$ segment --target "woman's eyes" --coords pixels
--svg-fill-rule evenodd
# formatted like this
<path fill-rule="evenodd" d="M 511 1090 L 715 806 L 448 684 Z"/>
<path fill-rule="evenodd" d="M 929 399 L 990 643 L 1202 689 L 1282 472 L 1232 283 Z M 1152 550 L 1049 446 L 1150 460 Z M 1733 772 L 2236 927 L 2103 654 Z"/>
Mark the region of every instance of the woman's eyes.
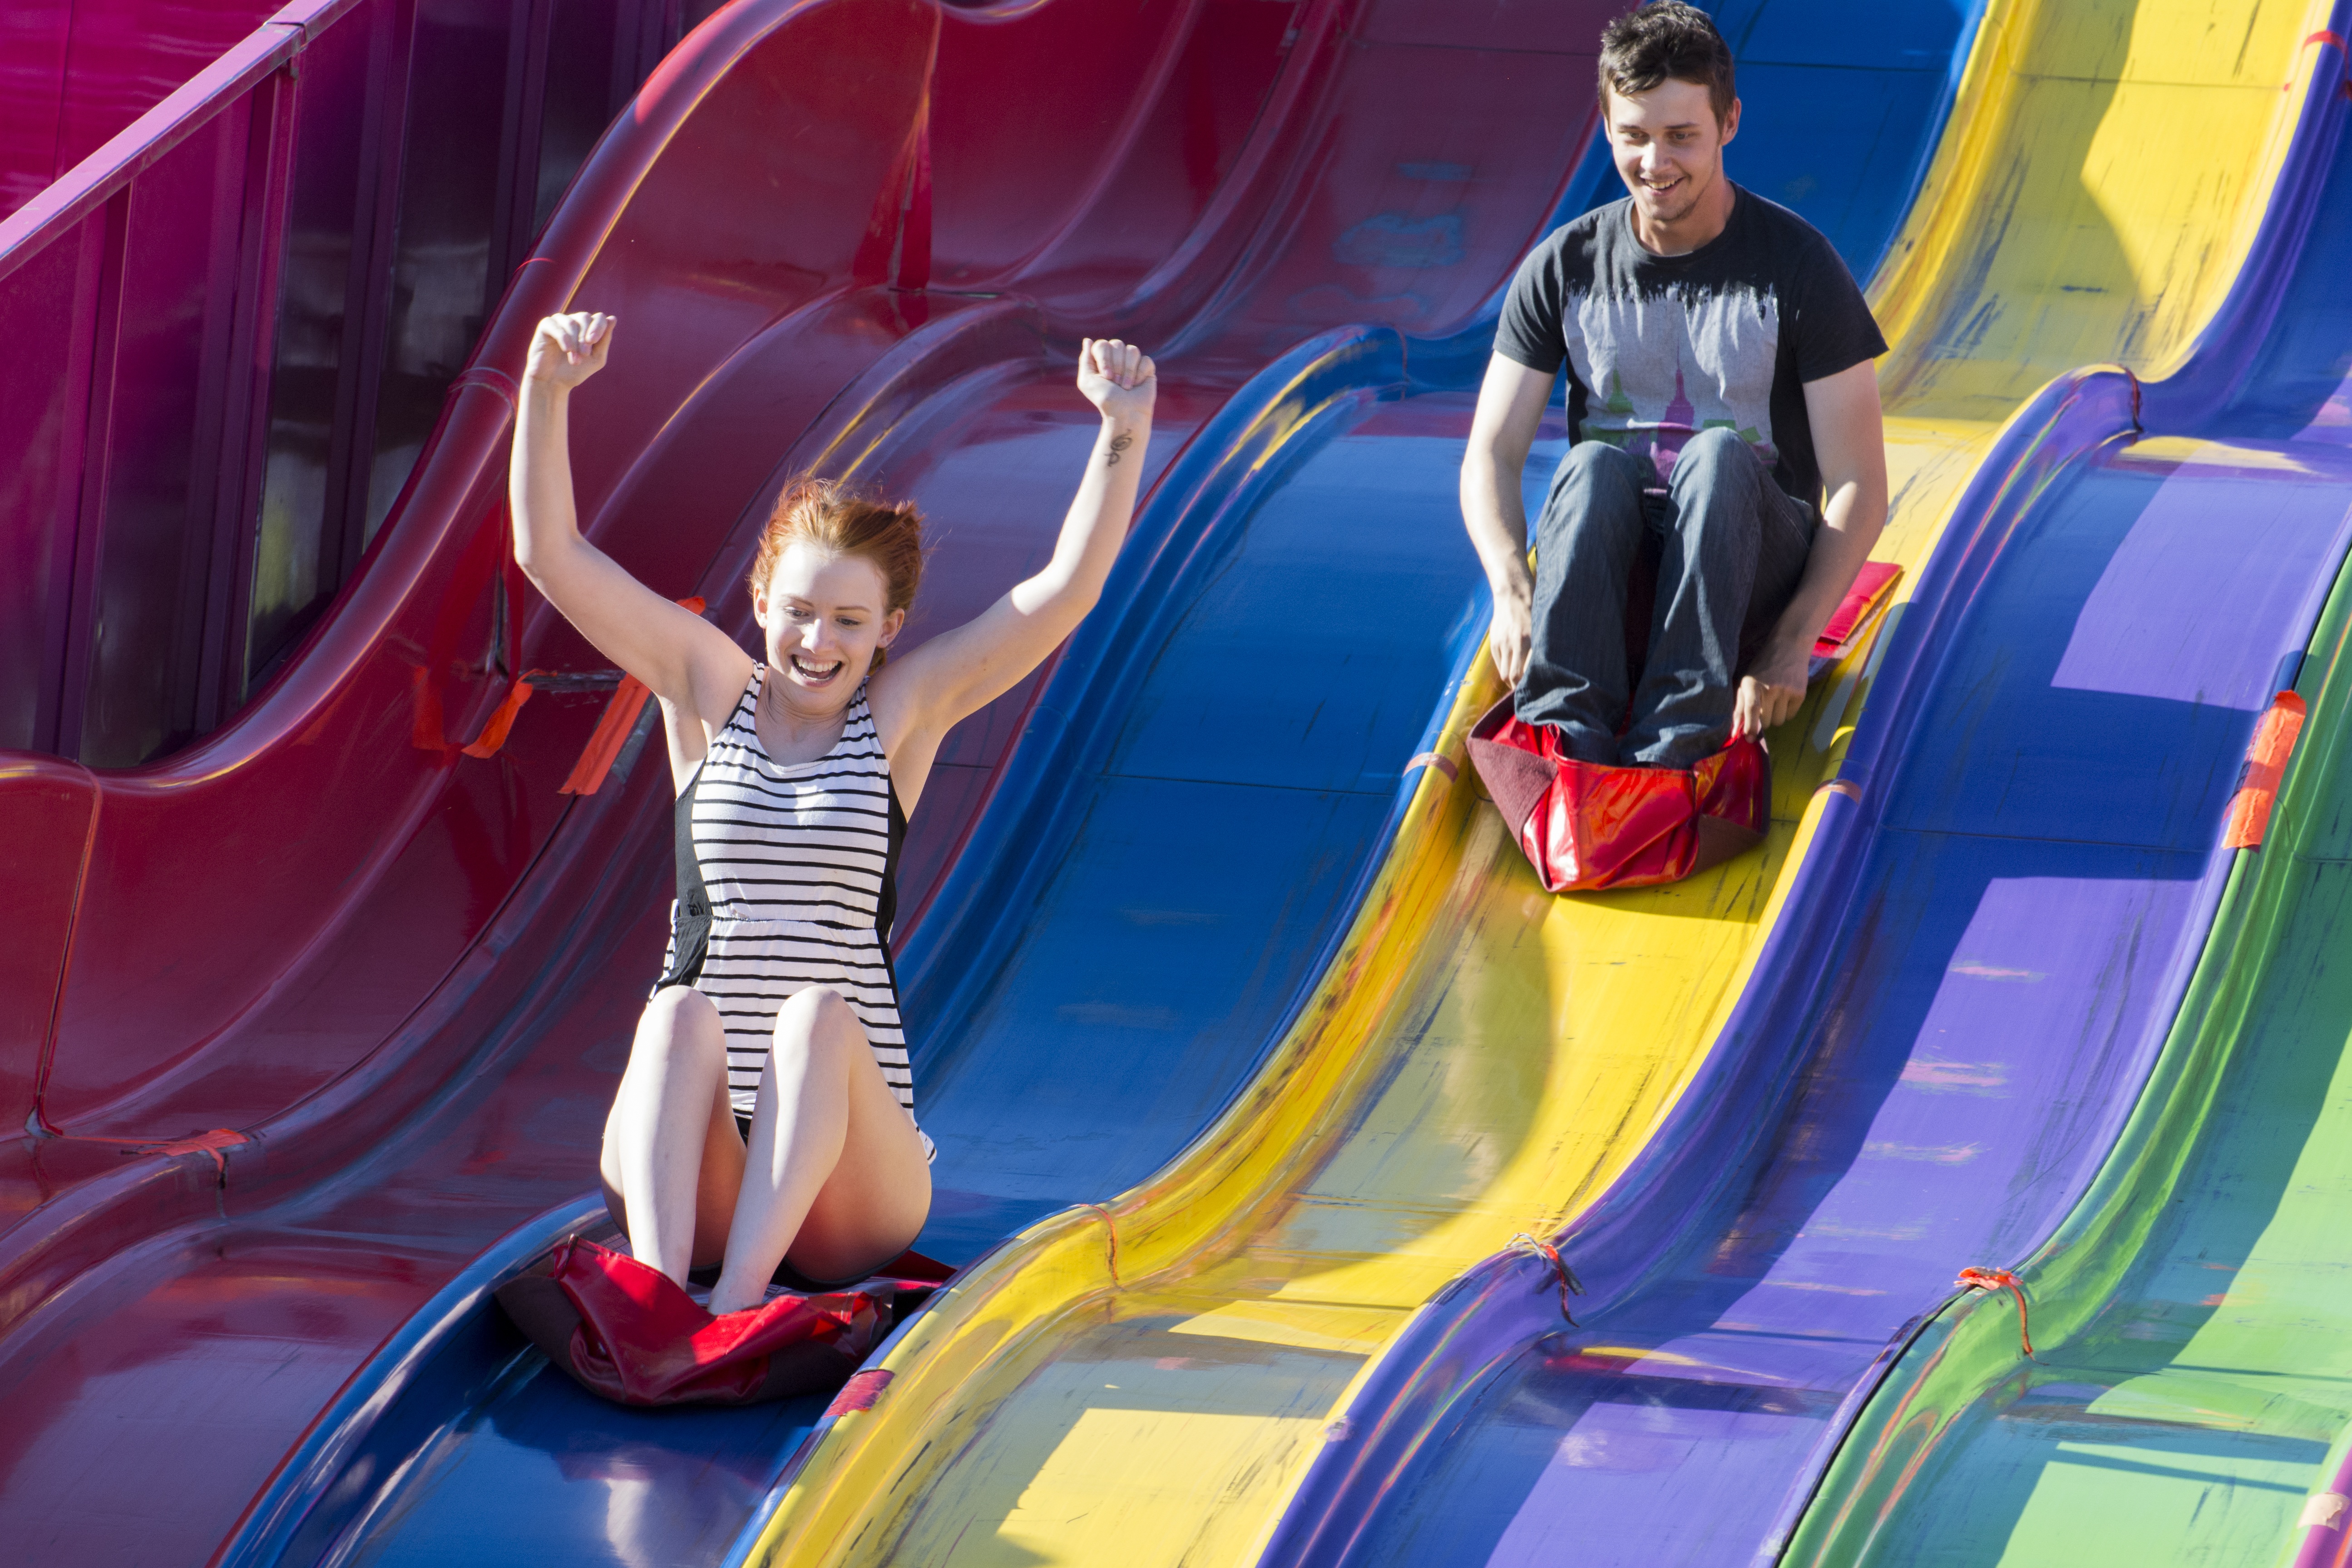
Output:
<path fill-rule="evenodd" d="M 790 619 L 796 621 L 805 621 L 814 618 L 814 612 L 804 607 L 788 605 L 784 612 Z M 860 618 L 853 616 L 836 617 L 836 624 L 845 628 L 854 628 L 865 624 Z"/>

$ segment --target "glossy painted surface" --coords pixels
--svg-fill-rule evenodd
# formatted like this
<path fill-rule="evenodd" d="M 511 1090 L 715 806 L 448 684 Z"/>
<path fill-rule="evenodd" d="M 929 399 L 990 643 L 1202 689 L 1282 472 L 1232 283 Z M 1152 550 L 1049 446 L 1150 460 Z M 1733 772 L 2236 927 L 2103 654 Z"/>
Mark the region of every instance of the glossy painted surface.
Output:
<path fill-rule="evenodd" d="M 1246 1555 L 1288 1488 L 1332 1442 L 1324 1422 L 1352 1414 L 1348 1387 L 1434 1287 L 1517 1231 L 1556 1225 L 1604 1186 L 1672 1103 L 1753 959 L 1808 787 L 1835 747 L 1855 687 L 1841 682 L 1783 738 L 1781 826 L 1766 856 L 1709 881 L 1634 899 L 1542 900 L 1474 803 L 1425 786 L 1335 969 L 1251 1090 L 1184 1159 L 1099 1214 L 1071 1213 L 1038 1226 L 915 1324 L 888 1362 L 901 1375 L 877 1410 L 835 1427 L 786 1494 L 759 1552 L 780 1559 L 1087 1560 L 1116 1544 L 1122 1556 Z M 1946 383 L 2008 361 L 2012 405 L 2039 378 L 2027 346 L 2066 353 L 2122 334 L 2155 360 L 2177 358 L 2200 321 L 2159 313 L 2153 303 L 2180 291 L 2221 302 L 2302 97 L 2281 92 L 2304 15 L 2252 15 L 2273 79 L 2265 89 L 2217 89 L 2214 104 L 2245 115 L 2226 154 L 2209 136 L 2196 177 L 2138 184 L 2147 168 L 2100 171 L 2121 184 L 2085 191 L 2083 173 L 1999 178 L 2054 133 L 2130 134 L 2105 118 L 2178 110 L 2096 81 L 2098 54 L 2153 47 L 2160 19 L 2114 12 L 2087 41 L 2073 11 L 2063 19 L 2006 12 L 1962 99 L 1971 108 L 1921 214 L 1965 241 L 1946 273 L 1919 263 L 1916 237 L 1902 246 L 1880 295 L 1891 318 L 1910 324 L 1892 372 L 1911 389 L 1896 452 L 1909 487 L 1890 549 L 1917 559 L 1988 431 L 1929 400 Z M 2167 252 L 2175 271 L 2136 271 L 2107 247 L 2053 243 L 2109 204 L 2139 201 L 2213 237 L 2214 249 Z M 2091 77 L 2071 100 L 2012 72 L 2009 59 L 2038 26 Z M 1972 318 L 1988 362 L 1979 365 L 1959 329 Z M 2113 296 L 2126 288 L 2152 303 L 2118 313 Z M 2199 44 L 2192 27 L 2172 38 L 2184 64 Z M 1418 1367 L 1433 1347 L 1418 1341 L 1397 1360 Z M 1431 1516 L 1456 1531 L 1461 1519 L 1441 1500 Z M 2076 293 L 2107 296 L 2070 315 Z"/>
<path fill-rule="evenodd" d="M 741 570 L 742 537 L 728 531 L 779 466 L 878 441 L 870 470 L 972 523 L 970 571 L 940 580 L 977 600 L 1034 552 L 1061 504 L 1052 453 L 1081 434 L 1031 323 L 1073 332 L 1108 309 L 1145 331 L 1197 322 L 1196 359 L 1174 361 L 1167 408 L 1172 436 L 1232 401 L 1249 370 L 1326 325 L 1391 314 L 1417 334 L 1459 328 L 1490 295 L 1508 260 L 1533 237 L 1578 129 L 1546 121 L 1559 139 L 1532 145 L 1498 84 L 1526 66 L 1527 19 L 1454 8 L 1383 6 L 1350 33 L 1322 34 L 1337 12 L 1300 19 L 1314 70 L 1244 55 L 1264 13 L 1171 6 L 1133 76 L 1079 77 L 1075 107 L 1024 120 L 978 89 L 1008 74 L 986 51 L 1088 23 L 1083 7 L 1045 7 L 961 33 L 948 25 L 928 100 L 919 58 L 921 7 L 834 5 L 778 28 L 784 7 L 739 7 L 673 61 L 635 132 L 606 146 L 525 275 L 486 353 L 518 344 L 512 324 L 568 296 L 582 270 L 644 331 L 627 399 L 582 412 L 591 498 L 608 498 L 598 528 L 625 559 L 667 586 L 723 585 Z M 184 1562 L 232 1520 L 374 1342 L 414 1313 L 494 1231 L 566 1197 L 584 1181 L 588 1148 L 643 977 L 657 949 L 663 802 L 643 771 L 557 822 L 537 813 L 593 721 L 594 702 L 541 697 L 494 764 L 458 764 L 444 747 L 390 768 L 436 704 L 449 731 L 466 734 L 503 686 L 487 655 L 493 542 L 484 479 L 502 421 L 495 395 L 474 385 L 459 392 L 440 445 L 352 596 L 341 602 L 283 682 L 240 727 L 198 755 L 175 817 L 159 806 L 131 843 L 166 844 L 257 823 L 210 878 L 226 885 L 207 909 L 271 910 L 270 899 L 319 900 L 282 914 L 288 931 L 342 910 L 328 942 L 285 963 L 299 943 L 244 932 L 215 963 L 257 951 L 268 963 L 227 976 L 181 960 L 237 1004 L 226 1029 L 183 1063 L 183 1081 L 127 1110 L 105 1105 L 127 1132 L 220 1121 L 261 1126 L 259 1147 L 230 1148 L 223 1193 L 205 1153 L 130 1159 L 89 1138 L 52 1140 L 33 1150 L 27 1192 L 48 1201 L 17 1236 L 37 1237 L 9 1282 L 15 1301 L 46 1306 L 5 1343 L 15 1463 L 60 1460 L 12 1525 L 20 1538 Z M 534 1537 L 551 1556 L 697 1554 L 702 1526 L 669 1533 L 647 1474 L 681 1475 L 597 1427 L 547 1464 L 538 1436 L 502 1447 L 498 1435 L 565 1430 L 564 1412 L 503 1405 L 482 1423 L 463 1397 L 415 1407 L 457 1412 L 488 1468 L 449 1471 L 451 1495 L 518 1502 L 526 1482 L 577 1531 Z M 985 205 L 954 224 L 943 155 L 930 167 L 940 195 L 927 251 L 915 234 L 909 167 L 871 151 L 906 147 L 925 103 L 936 144 L 980 149 L 967 171 L 1016 167 L 987 138 L 1024 133 L 1074 166 L 1035 187 L 1067 203 L 990 237 Z M 968 305 L 855 288 L 954 265 L 980 280 L 1021 280 L 1037 231 L 1073 258 L 1066 297 L 1036 286 L 1044 308 Z M 389 863 L 344 862 L 332 833 L 252 866 L 290 803 L 332 798 L 355 819 L 414 834 Z M 940 814 L 953 773 L 942 773 L 923 828 L 931 867 L 944 864 L 1013 731 L 1026 694 L 959 740 L 962 808 Z M 1131 281 L 1135 255 L 1119 251 L 1131 215 L 1115 213 L 1152 167 L 1183 170 L 1191 228 Z M 1120 1089 L 1161 1121 L 1111 1155 L 1149 1165 L 1214 1105 L 1206 1079 L 1172 1082 L 1147 1063 Z M 1457 442 L 1462 404 L 1333 400 L 1318 438 L 1371 434 Z M 1348 539 L 1348 506 L 1370 504 L 1336 458 L 1320 485 L 1334 533 L 1262 536 L 1305 593 Z M 1449 453 L 1368 466 L 1390 482 L 1401 472 L 1434 490 L 1444 527 L 1402 539 L 1401 560 L 1454 535 Z M 2259 161 L 2210 156 L 2202 223 L 2223 224 L 2261 184 Z M 1442 636 L 1413 721 L 1378 718 L 1401 752 L 1415 736 L 1465 649 Z M 1465 161 L 1443 143 L 1510 130 L 1504 176 L 1437 179 Z M 1067 1200 L 1101 1146 L 1074 1149 L 1066 1169 L 1020 1173 L 1059 1199 L 960 1188 L 1011 1203 Z M 1282 954 L 1315 934 L 1318 912 L 1241 905 Z M 824 99 L 781 103 L 784 60 L 846 61 Z M 1234 757 L 1242 778 L 1175 776 L 1178 784 L 1246 784 L 1251 748 L 1196 709 L 1192 730 Z M 436 1551 L 465 1537 L 457 1515 L 411 1510 L 402 1540 Z M 745 184 L 800 182 L 780 234 L 761 205 L 730 200 Z M 1395 105 L 1410 90 L 1458 96 L 1425 137 Z M 1262 851 L 1239 838 L 1223 794 L 1202 837 L 1240 863 Z M 1299 182 L 1275 150 L 1337 147 L 1327 183 Z M 786 112 L 805 113 L 814 163 L 795 163 L 768 135 Z M 123 1477 L 184 1466 L 152 1505 L 123 1506 Z M 942 953 L 968 919 L 999 921 L 1002 904 L 945 898 Z M 534 662 L 583 657 L 541 621 L 523 655 Z M 1232 575 L 1224 615 L 1247 632 L 1268 615 Z M 702 64 L 724 81 L 672 141 Z M 1091 931 L 1110 930 L 1129 884 L 1111 877 Z M 1069 1019 L 1065 1048 L 1081 1068 L 1108 1059 Z M 218 1414 L 218 1389 L 257 1369 L 229 1425 Z M 1365 133 L 1325 141 L 1316 114 L 1352 114 Z M 62 1461 L 103 1443 L 113 1467 L 68 1470 Z M 1243 994 L 1270 1033 L 1288 1002 Z M 2226 239 L 2179 269 L 2228 271 Z M 141 904 L 124 900 L 89 930 L 124 930 Z M 770 1436 L 696 1438 L 754 1455 Z M 1141 743 L 1126 753 L 1147 784 L 1160 760 Z M 1248 1040 L 1214 1059 L 1218 1072 L 1248 1066 Z M 404 937 L 454 935 L 455 946 L 412 952 Z M 1263 100 L 1200 89 L 1265 82 Z M 1364 855 L 1381 836 L 1378 814 L 1365 812 Z M 1424 1289 L 1450 1263 L 1413 1263 Z M 192 1037 L 184 1022 L 150 1030 L 166 1040 Z M 1341 92 L 1319 63 L 1344 57 Z M 1186 1006 L 1219 1005 L 1215 994 L 1179 994 Z M 603 226 L 625 207 L 622 229 L 605 245 Z M 884 244 L 833 245 L 868 235 L 871 218 Z"/>
<path fill-rule="evenodd" d="M 2142 1102 L 2084 1204 L 2019 1268 L 2031 1294 L 2038 1364 L 2024 1361 L 1990 1303 L 1955 1305 L 1928 1326 L 1870 1401 L 1791 1545 L 1790 1562 L 2057 1563 L 2087 1559 L 2259 1564 L 2340 1561 L 2344 1531 L 2299 1527 L 2306 1496 L 2341 1489 L 2341 1461 L 2352 1424 L 2346 1352 L 2344 1203 L 2352 1191 L 2346 1045 L 2352 1007 L 2338 959 L 2346 933 L 2346 724 L 2352 716 L 2352 605 L 2340 586 L 2295 686 L 2314 706 L 2263 848 L 2242 858 L 2214 933 Z M 2341 258 L 2352 230 L 2352 172 L 2339 118 L 2314 227 L 2247 384 L 2211 417 L 2209 453 L 2230 452 L 2264 470 L 2208 502 L 2212 514 L 2261 519 L 2263 496 L 2283 483 L 2308 488 L 2339 510 L 2352 506 L 2352 427 L 2342 417 L 2352 325 L 2341 286 Z"/>
<path fill-rule="evenodd" d="M 1347 1436 L 1328 1444 L 1266 1562 L 1411 1562 L 1443 1548 L 1464 1562 L 1771 1560 L 1868 1388 L 1963 1265 L 2009 1263 L 2045 1236 L 2088 1182 L 2134 1101 L 2200 947 L 2231 858 L 2212 852 L 2252 721 L 2306 635 L 2347 540 L 2342 497 L 2261 450 L 2159 437 L 2131 442 L 2137 389 L 2112 373 L 2063 381 L 2010 425 L 1920 577 L 1836 784 L 1817 800 L 1814 850 L 1714 1057 L 1640 1161 L 1566 1232 L 1560 1246 L 1591 1292 L 1567 1326 L 1547 1267 L 1501 1256 L 1424 1307 L 1394 1354 L 1355 1389 Z M 2284 38 L 2306 158 L 2330 125 L 2337 80 Z M 2238 298 L 2217 316 L 2208 353 L 2225 379 L 2244 368 L 2234 334 L 2260 331 L 2273 299 Z M 2308 208 L 2278 207 L 2248 270 L 2301 247 Z M 1899 346 L 1891 385 L 1920 387 Z M 1935 379 L 1968 384 L 1948 362 Z"/>

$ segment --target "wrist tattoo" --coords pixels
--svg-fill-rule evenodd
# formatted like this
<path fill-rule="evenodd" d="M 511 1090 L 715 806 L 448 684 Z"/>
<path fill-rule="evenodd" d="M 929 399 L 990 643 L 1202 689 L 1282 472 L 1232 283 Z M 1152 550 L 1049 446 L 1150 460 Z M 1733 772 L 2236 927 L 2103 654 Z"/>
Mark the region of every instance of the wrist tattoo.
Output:
<path fill-rule="evenodd" d="M 1122 433 L 1116 436 L 1110 443 L 1110 449 L 1107 457 L 1107 466 L 1118 466 L 1122 455 L 1133 443 L 1133 437 L 1130 434 Z"/>

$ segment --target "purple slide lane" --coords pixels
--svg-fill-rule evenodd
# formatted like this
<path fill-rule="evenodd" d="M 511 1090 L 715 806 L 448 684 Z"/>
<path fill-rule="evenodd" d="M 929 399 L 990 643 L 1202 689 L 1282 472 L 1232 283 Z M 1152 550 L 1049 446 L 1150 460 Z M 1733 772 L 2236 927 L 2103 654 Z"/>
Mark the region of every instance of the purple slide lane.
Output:
<path fill-rule="evenodd" d="M 1854 1412 L 1964 1267 L 2015 1265 L 2067 1214 L 2116 1135 L 2169 1025 L 2236 854 L 2216 846 L 2254 721 L 2294 668 L 2352 535 L 2339 486 L 2258 446 L 2194 437 L 2242 382 L 2303 246 L 2304 187 L 2324 166 L 2340 109 L 2316 108 L 2240 286 L 2188 369 L 2146 392 L 2123 371 L 2086 370 L 2053 384 L 2011 422 L 1960 504 L 1891 639 L 1879 689 L 1820 819 L 1812 858 L 1713 1058 L 1639 1163 L 1559 1243 L 1588 1291 L 1569 1325 L 1548 1264 L 1502 1254 L 1446 1288 L 1364 1382 L 1261 1560 L 1265 1563 L 1707 1563 L 1774 1561 Z"/>

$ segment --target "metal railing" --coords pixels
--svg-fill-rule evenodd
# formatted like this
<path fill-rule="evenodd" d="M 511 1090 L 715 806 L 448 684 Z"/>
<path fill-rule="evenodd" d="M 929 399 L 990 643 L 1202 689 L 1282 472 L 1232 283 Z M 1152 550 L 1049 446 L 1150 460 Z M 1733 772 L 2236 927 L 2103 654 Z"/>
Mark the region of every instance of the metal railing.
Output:
<path fill-rule="evenodd" d="M 296 0 L 0 225 L 0 423 L 14 448 L 0 474 L 0 748 L 51 752 L 100 767 L 133 767 L 180 748 L 225 722 L 267 681 L 354 571 L 395 499 L 510 272 L 599 134 L 679 34 L 681 0 Z"/>

